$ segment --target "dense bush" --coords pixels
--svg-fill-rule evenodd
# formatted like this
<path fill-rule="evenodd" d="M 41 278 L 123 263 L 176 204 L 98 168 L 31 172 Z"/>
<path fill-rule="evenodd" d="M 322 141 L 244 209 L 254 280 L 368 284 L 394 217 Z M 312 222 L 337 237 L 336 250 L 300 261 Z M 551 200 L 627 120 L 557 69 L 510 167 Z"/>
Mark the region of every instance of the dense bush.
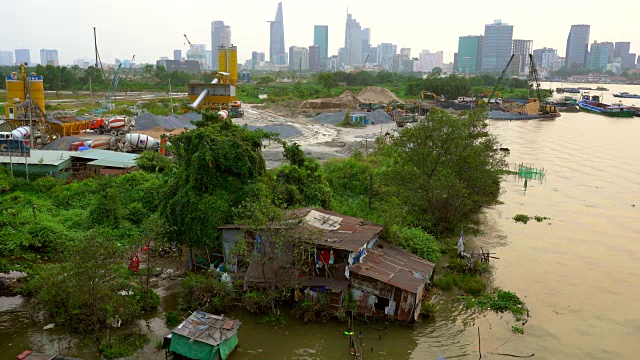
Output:
<path fill-rule="evenodd" d="M 236 299 L 236 295 L 230 285 L 221 281 L 216 273 L 207 273 L 203 274 L 191 273 L 183 280 L 179 300 L 180 309 L 187 311 L 201 310 L 212 313 L 217 314 L 223 313 L 233 307 Z"/>
<path fill-rule="evenodd" d="M 271 310 L 271 301 L 268 294 L 264 291 L 256 290 L 251 290 L 244 293 L 242 297 L 242 301 L 243 305 L 246 309 L 252 313 L 264 313 Z"/>
<path fill-rule="evenodd" d="M 433 236 L 418 228 L 409 228 L 395 225 L 390 228 L 391 239 L 395 244 L 405 249 L 418 256 L 428 260 L 434 263 L 438 263 L 440 256 L 440 248 L 438 243 Z"/>

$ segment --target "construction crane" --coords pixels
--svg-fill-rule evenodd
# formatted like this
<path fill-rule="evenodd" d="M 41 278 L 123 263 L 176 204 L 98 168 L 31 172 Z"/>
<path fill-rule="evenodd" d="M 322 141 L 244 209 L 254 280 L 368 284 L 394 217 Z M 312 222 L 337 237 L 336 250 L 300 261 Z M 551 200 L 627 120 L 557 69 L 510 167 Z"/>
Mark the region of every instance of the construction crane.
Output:
<path fill-rule="evenodd" d="M 96 69 L 100 69 L 102 72 L 103 78 L 105 77 L 104 74 L 104 69 L 102 65 L 101 60 L 99 53 L 97 44 L 97 40 L 96 27 L 93 27 L 94 36 L 95 56 L 96 60 L 95 61 L 95 65 Z"/>
<path fill-rule="evenodd" d="M 492 91 L 486 103 L 490 103 L 497 90 L 503 79 L 508 69 L 514 58 L 515 54 L 512 54 L 509 60 L 506 65 L 497 81 L 497 82 Z"/>
<path fill-rule="evenodd" d="M 529 54 L 530 66 L 529 72 L 530 90 L 530 97 L 533 97 L 533 93 L 535 92 L 535 96 L 539 104 L 539 109 L 540 113 L 545 114 L 554 114 L 559 116 L 557 109 L 554 105 L 549 105 L 545 106 L 543 102 L 542 95 L 541 85 L 539 79 L 539 75 L 535 63 L 533 54 Z M 533 88 L 535 84 L 535 89 Z"/>
<path fill-rule="evenodd" d="M 196 57 L 196 59 L 200 65 L 201 71 L 204 70 L 204 62 L 206 62 L 206 55 L 201 53 L 191 42 L 187 36 L 186 34 L 183 34 L 189 46 L 189 48 Z M 199 60 L 202 59 L 202 62 Z"/>

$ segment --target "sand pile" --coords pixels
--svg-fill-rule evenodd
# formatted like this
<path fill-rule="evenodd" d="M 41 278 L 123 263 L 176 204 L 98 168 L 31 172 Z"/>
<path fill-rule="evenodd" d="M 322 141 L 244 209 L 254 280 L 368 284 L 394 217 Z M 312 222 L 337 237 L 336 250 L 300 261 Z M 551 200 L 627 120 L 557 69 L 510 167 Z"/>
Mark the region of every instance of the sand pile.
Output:
<path fill-rule="evenodd" d="M 185 128 L 192 129 L 196 127 L 190 122 L 201 120 L 201 115 L 196 113 L 189 113 L 182 115 L 156 116 L 150 113 L 143 113 L 135 118 L 135 124 L 134 131 L 138 130 L 142 131 L 160 128 L 170 131 L 178 129 L 182 130 Z"/>
<path fill-rule="evenodd" d="M 305 109 L 352 109 L 354 110 L 359 109 L 360 100 L 352 93 L 348 90 L 339 96 L 334 98 L 329 98 L 315 99 L 304 101 L 300 106 L 300 108 Z"/>
<path fill-rule="evenodd" d="M 402 103 L 397 96 L 387 89 L 380 87 L 370 86 L 362 90 L 357 96 L 360 101 L 364 103 L 387 104 L 391 102 L 395 102 Z"/>
<path fill-rule="evenodd" d="M 249 130 L 254 131 L 257 129 L 261 129 L 267 132 L 274 132 L 279 134 L 279 137 L 283 139 L 297 136 L 302 134 L 302 131 L 295 127 L 291 125 L 277 125 L 257 126 L 247 125 Z"/>

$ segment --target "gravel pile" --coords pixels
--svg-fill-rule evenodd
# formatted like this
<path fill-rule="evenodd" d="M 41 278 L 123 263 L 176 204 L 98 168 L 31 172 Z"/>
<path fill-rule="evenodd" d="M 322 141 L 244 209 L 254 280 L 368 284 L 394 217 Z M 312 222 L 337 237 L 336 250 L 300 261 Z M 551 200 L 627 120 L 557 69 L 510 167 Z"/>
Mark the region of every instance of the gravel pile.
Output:
<path fill-rule="evenodd" d="M 345 112 L 341 111 L 342 112 L 329 113 L 325 112 L 320 114 L 314 118 L 314 121 L 318 122 L 332 125 L 336 125 L 344 120 Z M 375 111 L 366 113 L 367 117 L 369 118 L 370 124 L 383 124 L 392 122 L 391 118 L 385 111 L 381 110 L 377 110 Z M 356 112 L 352 112 L 351 115 L 357 114 Z"/>
<path fill-rule="evenodd" d="M 196 127 L 190 122 L 203 119 L 199 113 L 189 113 L 182 115 L 159 116 L 149 113 L 143 113 L 135 118 L 135 125 L 134 129 L 144 131 L 159 127 L 168 130 L 182 129 L 185 128 L 192 129 Z"/>
<path fill-rule="evenodd" d="M 283 139 L 297 136 L 302 134 L 302 131 L 295 127 L 290 125 L 276 125 L 260 126 L 256 126 L 248 125 L 248 130 L 254 131 L 257 129 L 261 129 L 267 132 L 274 132 L 279 134 L 279 137 Z"/>
<path fill-rule="evenodd" d="M 68 150 L 70 145 L 75 142 L 84 141 L 91 138 L 84 138 L 73 136 L 66 136 L 55 140 L 52 142 L 41 148 L 41 150 Z"/>

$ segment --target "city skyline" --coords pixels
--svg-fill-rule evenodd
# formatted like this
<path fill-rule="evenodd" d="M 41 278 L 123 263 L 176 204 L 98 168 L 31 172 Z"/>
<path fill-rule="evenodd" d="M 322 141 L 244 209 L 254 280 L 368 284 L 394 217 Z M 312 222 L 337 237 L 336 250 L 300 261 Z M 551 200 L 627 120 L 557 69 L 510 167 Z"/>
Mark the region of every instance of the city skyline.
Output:
<path fill-rule="evenodd" d="M 79 0 L 66 0 L 62 6 L 54 1 L 43 4 L 34 0 L 25 0 L 21 2 L 9 2 L 7 11 L 16 15 L 8 18 L 0 24 L 0 29 L 11 35 L 0 40 L 0 50 L 30 48 L 32 56 L 42 49 L 58 48 L 61 64 L 70 64 L 77 58 L 93 59 L 93 25 L 98 29 L 98 45 L 102 59 L 111 62 L 116 58 L 130 58 L 135 54 L 138 63 L 153 63 L 162 56 L 171 56 L 173 49 L 181 49 L 184 54 L 187 48 L 182 34 L 186 33 L 193 43 L 210 44 L 210 23 L 219 18 L 234 29 L 234 45 L 239 46 L 239 59 L 249 59 L 252 51 L 269 52 L 269 24 L 264 21 L 271 19 L 278 2 L 238 1 L 231 4 L 214 4 L 204 1 L 194 0 L 190 6 L 200 9 L 189 16 L 177 17 L 171 8 L 148 6 L 155 3 L 145 0 L 134 2 L 116 0 L 97 17 L 87 8 L 86 3 Z M 445 63 L 452 62 L 457 48 L 459 36 L 482 34 L 483 26 L 498 18 L 514 26 L 513 38 L 533 40 L 536 48 L 548 47 L 559 50 L 559 56 L 563 56 L 569 30 L 572 24 L 591 24 L 591 40 L 618 42 L 631 41 L 631 53 L 640 53 L 640 37 L 624 25 L 633 21 L 633 14 L 640 10 L 640 3 L 629 4 L 621 14 L 617 14 L 615 23 L 597 14 L 577 14 L 571 4 L 554 4 L 554 11 L 545 15 L 545 27 L 541 26 L 526 13 L 515 11 L 504 2 L 490 8 L 472 1 L 462 1 L 456 6 L 465 8 L 468 15 L 450 12 L 445 4 L 435 4 L 416 6 L 409 1 L 399 0 L 394 7 L 383 12 L 372 10 L 368 1 L 354 0 L 349 3 L 349 10 L 359 22 L 371 28 L 371 42 L 374 46 L 381 43 L 392 43 L 412 49 L 417 53 L 424 49 L 443 50 Z M 344 46 L 345 17 L 346 9 L 344 2 L 328 0 L 319 5 L 303 2 L 283 2 L 286 14 L 284 21 L 286 45 L 308 46 L 313 44 L 314 24 L 323 24 L 329 27 L 329 56 L 337 54 L 338 48 Z M 61 25 L 51 29 L 44 24 L 33 21 L 28 17 L 28 8 L 39 7 L 49 15 L 61 20 Z M 451 13 L 424 21 L 424 11 Z M 111 27 L 113 17 L 131 25 L 126 27 Z M 14 32 L 23 23 L 30 23 L 30 31 Z M 237 8 L 249 9 L 236 17 L 223 15 L 237 13 Z M 400 26 L 388 18 L 403 17 Z M 403 10 L 407 6 L 415 10 L 408 13 Z M 414 31 L 416 24 L 420 24 L 420 32 Z M 138 16 L 143 13 L 147 14 L 143 20 Z M 125 13 L 118 8 L 128 8 Z M 427 37 L 423 34 L 439 34 Z M 454 17 L 456 26 L 451 26 Z"/>

